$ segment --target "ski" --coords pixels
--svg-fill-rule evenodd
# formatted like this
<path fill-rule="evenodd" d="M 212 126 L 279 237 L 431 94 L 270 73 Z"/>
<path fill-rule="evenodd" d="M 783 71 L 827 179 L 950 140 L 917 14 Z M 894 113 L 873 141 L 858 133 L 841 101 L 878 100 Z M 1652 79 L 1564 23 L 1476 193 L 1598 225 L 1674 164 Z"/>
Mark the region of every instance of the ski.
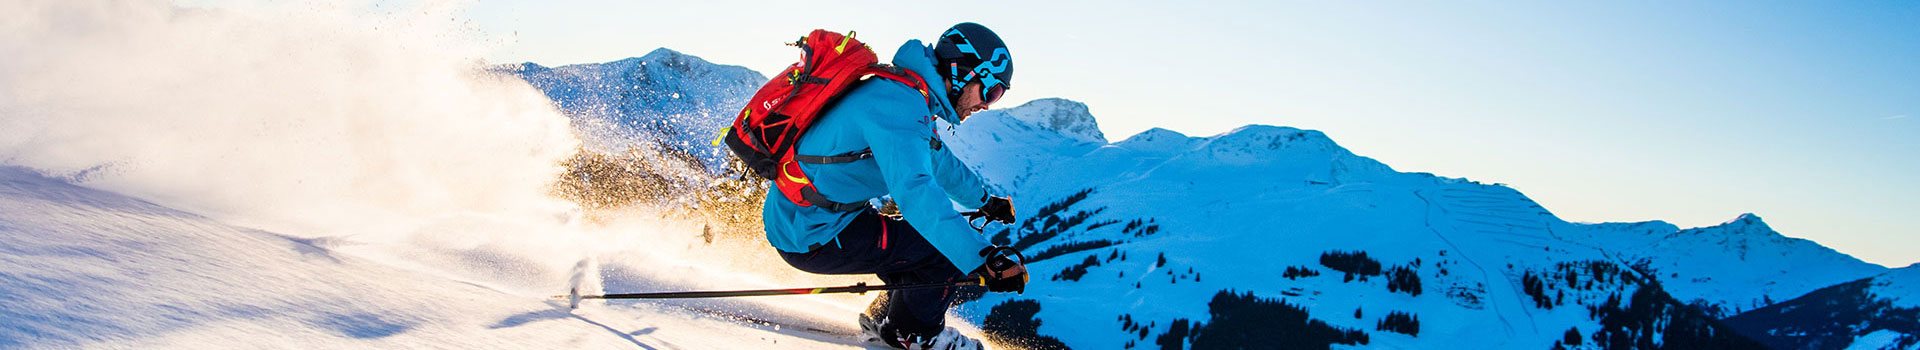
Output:
<path fill-rule="evenodd" d="M 580 295 L 577 288 L 571 289 L 568 295 L 554 295 L 551 299 L 560 300 L 569 300 L 570 308 L 577 308 L 580 300 L 585 299 L 673 299 L 696 298 L 715 298 L 764 296 L 830 294 L 842 293 L 861 294 L 872 291 L 912 290 L 919 289 L 943 288 L 955 286 L 978 285 L 982 283 L 978 278 L 953 282 L 943 282 L 897 285 L 869 285 L 864 282 L 849 286 L 773 289 L 749 290 L 661 292 L 604 294 L 598 295 Z"/>

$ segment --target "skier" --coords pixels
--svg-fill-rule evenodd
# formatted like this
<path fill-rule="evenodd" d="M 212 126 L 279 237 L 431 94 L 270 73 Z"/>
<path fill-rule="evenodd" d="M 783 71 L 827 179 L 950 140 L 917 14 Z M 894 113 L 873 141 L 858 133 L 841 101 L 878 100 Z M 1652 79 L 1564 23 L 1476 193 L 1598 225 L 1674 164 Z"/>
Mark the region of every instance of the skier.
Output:
<path fill-rule="evenodd" d="M 777 188 L 770 188 L 762 211 L 767 239 L 793 268 L 815 274 L 874 274 L 887 284 L 908 284 L 979 279 L 991 292 L 1023 291 L 1028 278 L 1020 255 L 1013 249 L 991 246 L 954 205 L 979 209 L 973 215 L 1011 224 L 1014 212 L 1010 198 L 991 194 L 980 177 L 952 155 L 935 133 L 934 117 L 958 124 L 997 101 L 1008 88 L 1012 72 L 1011 60 L 1004 42 L 984 25 L 962 22 L 945 31 L 932 47 L 911 39 L 899 47 L 890 63 L 925 78 L 931 96 L 897 81 L 871 78 L 850 89 L 799 138 L 794 154 L 815 192 L 804 193 L 811 206 L 798 205 Z M 955 288 L 884 292 L 859 319 L 869 341 L 878 340 L 902 349 L 981 349 L 980 342 L 944 326 L 944 316 L 956 298 Z M 889 194 L 905 220 L 881 215 L 867 201 Z"/>

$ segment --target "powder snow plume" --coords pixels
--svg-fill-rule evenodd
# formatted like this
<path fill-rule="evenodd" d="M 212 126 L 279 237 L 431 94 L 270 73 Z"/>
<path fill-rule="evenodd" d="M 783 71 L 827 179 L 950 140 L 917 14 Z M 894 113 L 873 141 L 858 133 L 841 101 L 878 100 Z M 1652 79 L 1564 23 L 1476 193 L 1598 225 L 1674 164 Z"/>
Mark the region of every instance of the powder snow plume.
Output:
<path fill-rule="evenodd" d="M 394 265 L 441 272 L 453 278 L 521 295 L 551 295 L 575 283 L 597 291 L 605 274 L 621 289 L 739 288 L 852 281 L 763 268 L 780 262 L 756 235 L 715 243 L 707 225 L 646 210 L 623 213 L 615 220 L 582 220 L 578 205 L 549 196 L 550 187 L 580 143 L 568 121 L 543 94 L 518 78 L 485 71 L 486 39 L 462 24 L 460 2 L 428 1 L 406 9 L 348 1 L 291 4 L 246 3 L 214 9 L 184 8 L 154 1 L 26 0 L 0 3 L 0 73 L 0 165 L 24 166 L 86 186 L 131 195 L 229 223 L 257 228 Z M 576 272 L 584 264 L 612 272 Z"/>
<path fill-rule="evenodd" d="M 316 7 L 243 13 L 178 8 L 150 2 L 29 0 L 6 12 L 0 42 L 0 80 L 5 88 L 0 153 L 7 163 L 74 177 L 87 185 L 133 194 L 185 209 L 294 234 L 325 235 L 385 216 L 415 217 L 465 211 L 494 212 L 515 210 L 542 202 L 541 189 L 576 143 L 565 121 L 538 92 L 518 81 L 481 74 L 477 58 L 481 48 L 449 46 L 443 38 L 458 35 L 433 23 L 447 20 L 432 7 L 373 23 L 352 18 L 352 9 Z"/>
<path fill-rule="evenodd" d="M 356 3 L 251 4 L 222 9 L 182 8 L 158 1 L 26 0 L 0 4 L 0 88 L 0 164 L 25 166 L 87 186 L 128 194 L 228 222 L 298 237 L 338 237 L 344 241 L 398 245 L 439 242 L 435 249 L 487 252 L 461 259 L 495 267 L 531 254 L 521 240 L 544 239 L 560 250 L 573 206 L 544 194 L 563 160 L 579 145 L 563 117 L 541 93 L 518 79 L 486 73 L 480 58 L 487 48 L 473 31 L 453 19 L 459 4 L 428 2 L 415 8 L 379 9 Z M 562 273 L 575 262 L 520 262 L 521 270 L 544 271 L 549 264 Z"/>

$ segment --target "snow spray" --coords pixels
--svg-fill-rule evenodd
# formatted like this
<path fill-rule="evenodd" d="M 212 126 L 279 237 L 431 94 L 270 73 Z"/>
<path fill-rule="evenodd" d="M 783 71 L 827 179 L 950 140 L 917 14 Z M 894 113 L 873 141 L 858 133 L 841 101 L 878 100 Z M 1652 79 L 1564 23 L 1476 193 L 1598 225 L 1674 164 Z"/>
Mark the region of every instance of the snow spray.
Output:
<path fill-rule="evenodd" d="M 546 187 L 578 144 L 562 116 L 539 91 L 514 77 L 487 73 L 480 58 L 489 47 L 478 32 L 451 20 L 460 7 L 442 2 L 426 2 L 416 7 L 383 9 L 353 2 L 244 5 L 220 9 L 181 8 L 162 1 L 21 0 L 0 5 L 0 83 L 0 164 L 27 167 L 91 187 L 127 194 L 230 223 L 297 237 L 341 237 L 360 243 L 393 243 L 424 239 L 447 244 L 437 248 L 467 250 L 484 246 L 524 246 L 510 237 L 563 241 L 571 204 L 546 196 Z M 466 260 L 542 271 L 547 263 L 524 260 L 528 247 L 499 248 Z M 578 253 L 552 264 L 560 280 Z"/>
<path fill-rule="evenodd" d="M 580 143 L 567 120 L 541 92 L 515 77 L 487 72 L 483 54 L 491 47 L 485 35 L 463 24 L 457 1 L 402 2 L 409 6 L 348 1 L 242 4 L 214 9 L 183 8 L 158 1 L 22 0 L 0 4 L 0 85 L 0 165 L 27 167 L 86 186 L 126 194 L 230 223 L 294 237 L 328 237 L 329 247 L 393 265 L 420 269 L 538 299 L 580 285 L 583 292 L 699 289 L 854 283 L 861 277 L 823 277 L 764 266 L 780 262 L 763 242 L 734 242 L 730 249 L 702 246 L 703 224 L 641 212 L 615 222 L 583 225 L 576 205 L 548 196 L 549 187 Z M 834 308 L 859 308 L 865 300 L 841 300 Z"/>

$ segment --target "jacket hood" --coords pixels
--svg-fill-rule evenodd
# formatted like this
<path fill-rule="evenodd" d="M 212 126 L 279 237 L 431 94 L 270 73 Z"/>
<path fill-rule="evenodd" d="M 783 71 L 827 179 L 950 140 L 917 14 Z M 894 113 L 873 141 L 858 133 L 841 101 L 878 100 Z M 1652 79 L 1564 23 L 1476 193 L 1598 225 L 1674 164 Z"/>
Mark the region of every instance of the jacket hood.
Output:
<path fill-rule="evenodd" d="M 892 60 L 893 65 L 910 70 L 926 79 L 935 101 L 941 106 L 936 111 L 942 119 L 957 125 L 960 121 L 946 91 L 946 82 L 945 77 L 939 74 L 935 67 L 933 48 L 916 39 L 903 43 L 896 52 Z"/>

